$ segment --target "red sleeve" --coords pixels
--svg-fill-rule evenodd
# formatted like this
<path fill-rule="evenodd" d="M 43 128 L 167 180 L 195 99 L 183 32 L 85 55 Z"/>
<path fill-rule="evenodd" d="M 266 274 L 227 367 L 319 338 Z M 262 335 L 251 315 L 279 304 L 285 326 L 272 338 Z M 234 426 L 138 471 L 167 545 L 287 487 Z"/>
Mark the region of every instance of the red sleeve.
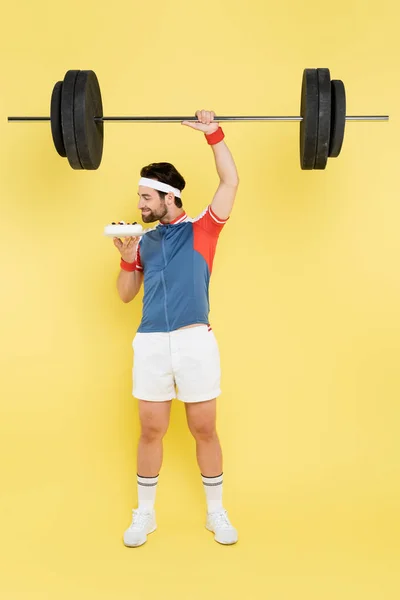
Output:
<path fill-rule="evenodd" d="M 137 247 L 136 260 L 135 258 L 136 266 L 136 270 L 141 271 L 143 271 L 143 266 L 141 262 L 140 251 L 140 247 L 139 249 L 140 244 L 140 242 Z"/>
<path fill-rule="evenodd" d="M 211 206 L 208 206 L 206 210 L 193 221 L 194 243 L 194 250 L 198 252 L 202 255 L 208 266 L 211 275 L 216 247 L 219 235 L 223 227 L 229 219 L 222 220 L 212 211 Z"/>
<path fill-rule="evenodd" d="M 194 218 L 193 224 L 201 228 L 214 237 L 218 237 L 222 229 L 229 219 L 222 219 L 215 214 L 210 204 L 205 211 L 195 219 Z"/>

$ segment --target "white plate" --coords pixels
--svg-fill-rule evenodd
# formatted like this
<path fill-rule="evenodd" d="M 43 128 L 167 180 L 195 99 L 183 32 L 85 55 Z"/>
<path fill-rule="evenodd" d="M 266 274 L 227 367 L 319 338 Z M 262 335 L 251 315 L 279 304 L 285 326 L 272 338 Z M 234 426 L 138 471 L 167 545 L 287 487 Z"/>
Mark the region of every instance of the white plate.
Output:
<path fill-rule="evenodd" d="M 112 225 L 110 224 L 105 226 L 104 233 L 107 237 L 133 237 L 142 236 L 145 232 L 141 224 L 118 224 Z"/>

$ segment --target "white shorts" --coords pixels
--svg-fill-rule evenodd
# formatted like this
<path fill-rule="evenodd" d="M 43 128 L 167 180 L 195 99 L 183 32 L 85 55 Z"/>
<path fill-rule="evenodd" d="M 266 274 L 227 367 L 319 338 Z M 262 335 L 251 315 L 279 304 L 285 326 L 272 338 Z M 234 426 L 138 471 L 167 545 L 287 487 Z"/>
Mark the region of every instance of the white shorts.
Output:
<path fill-rule="evenodd" d="M 214 333 L 208 325 L 200 325 L 195 327 L 181 329 L 170 332 L 146 333 L 136 333 L 132 346 L 134 352 L 133 373 L 133 384 L 132 395 L 138 399 L 150 401 L 168 401 L 176 398 L 185 403 L 201 402 L 216 398 L 221 393 L 220 386 L 220 358 L 218 345 Z"/>

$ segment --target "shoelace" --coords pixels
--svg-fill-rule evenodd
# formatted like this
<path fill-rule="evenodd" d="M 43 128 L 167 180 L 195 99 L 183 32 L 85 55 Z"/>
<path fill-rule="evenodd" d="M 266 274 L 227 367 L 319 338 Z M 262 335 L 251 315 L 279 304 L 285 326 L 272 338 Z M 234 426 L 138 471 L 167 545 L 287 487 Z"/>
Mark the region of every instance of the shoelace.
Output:
<path fill-rule="evenodd" d="M 229 520 L 226 512 L 218 512 L 213 515 L 213 519 L 215 527 L 218 528 L 226 529 L 230 529 L 233 527 L 232 526 Z"/>
<path fill-rule="evenodd" d="M 147 523 L 151 516 L 150 514 L 141 512 L 137 510 L 133 510 L 133 515 L 132 522 L 129 528 L 131 530 L 139 530 L 143 528 Z"/>

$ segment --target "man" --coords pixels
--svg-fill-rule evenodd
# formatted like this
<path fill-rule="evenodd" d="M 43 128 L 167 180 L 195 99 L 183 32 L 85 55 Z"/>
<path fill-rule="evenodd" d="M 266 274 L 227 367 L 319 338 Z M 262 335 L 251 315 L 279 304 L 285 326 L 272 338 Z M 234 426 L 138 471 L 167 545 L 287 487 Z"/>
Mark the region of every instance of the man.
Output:
<path fill-rule="evenodd" d="M 185 403 L 188 426 L 196 442 L 196 455 L 206 496 L 207 510 L 206 528 L 214 533 L 214 539 L 221 544 L 237 543 L 238 533 L 230 522 L 222 501 L 223 476 L 221 447 L 216 430 L 216 399 L 220 393 L 220 360 L 217 342 L 208 320 L 209 310 L 209 283 L 215 251 L 219 235 L 231 213 L 239 182 L 235 164 L 213 111 L 196 111 L 197 121 L 181 123 L 202 132 L 212 149 L 220 181 L 212 202 L 198 218 L 190 219 L 184 211 L 181 196 L 186 182 L 171 163 L 156 163 L 143 168 L 139 185 L 139 209 L 144 223 L 160 222 L 141 238 L 113 239 L 121 255 L 117 287 L 119 295 L 124 302 L 130 302 L 137 294 L 144 280 L 143 316 L 133 342 L 134 360 L 132 393 L 138 399 L 141 428 L 137 461 L 138 508 L 133 510 L 132 524 L 124 533 L 125 546 L 136 547 L 146 543 L 147 535 L 156 529 L 155 506 L 156 489 L 163 460 L 163 438 L 168 429 L 172 399 L 176 398 Z"/>

